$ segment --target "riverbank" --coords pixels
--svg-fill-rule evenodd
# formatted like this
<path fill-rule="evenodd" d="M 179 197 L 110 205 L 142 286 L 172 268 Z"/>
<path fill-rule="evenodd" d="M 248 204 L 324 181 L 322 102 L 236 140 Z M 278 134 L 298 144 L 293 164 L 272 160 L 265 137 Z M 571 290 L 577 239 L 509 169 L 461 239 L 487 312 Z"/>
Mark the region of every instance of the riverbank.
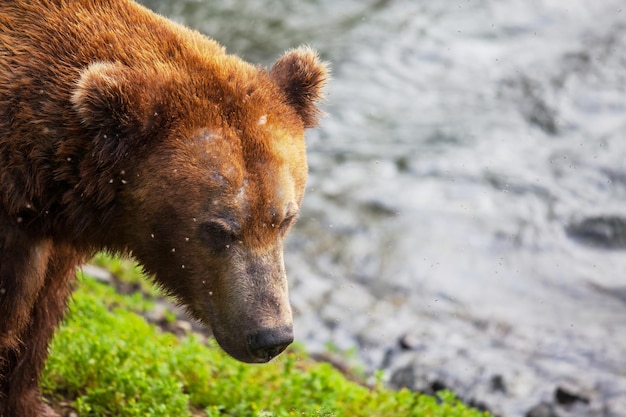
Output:
<path fill-rule="evenodd" d="M 42 390 L 51 405 L 64 417 L 95 415 L 99 416 L 136 417 L 204 416 L 277 417 L 299 415 L 327 417 L 335 416 L 392 417 L 399 415 L 417 417 L 488 417 L 483 413 L 473 410 L 460 403 L 450 392 L 440 392 L 435 396 L 420 395 L 407 390 L 393 391 L 384 388 L 379 377 L 366 382 L 361 372 L 342 373 L 327 363 L 312 360 L 301 347 L 293 346 L 268 364 L 256 366 L 235 361 L 222 352 L 213 341 L 207 340 L 205 329 L 197 328 L 147 284 L 132 263 L 100 256 L 97 262 L 123 274 L 117 277 L 107 269 L 85 266 L 71 302 L 68 316 L 55 336 L 42 381 Z M 144 318 L 157 326 L 149 325 Z"/>
<path fill-rule="evenodd" d="M 374 381 L 374 374 L 389 388 L 397 390 L 404 388 L 429 395 L 445 390 L 453 392 L 467 404 L 480 410 L 488 411 L 495 416 L 519 415 L 526 417 L 570 417 L 619 416 L 626 405 L 623 386 L 618 385 L 610 372 L 604 375 L 604 382 L 598 373 L 579 373 L 579 366 L 585 366 L 584 360 L 573 355 L 556 357 L 551 353 L 558 350 L 567 351 L 567 346 L 556 346 L 559 336 L 544 340 L 545 347 L 531 345 L 534 339 L 522 336 L 519 331 L 504 325 L 460 316 L 456 314 L 441 314 L 424 321 L 429 326 L 426 331 L 417 329 L 394 336 L 399 328 L 387 328 L 388 333 L 377 336 L 386 339 L 382 341 L 364 327 L 362 335 L 353 340 L 344 340 L 345 346 L 330 344 L 315 347 L 312 343 L 311 356 L 320 361 L 330 363 L 350 379 L 361 382 Z M 153 305 L 142 313 L 149 322 L 158 326 L 162 331 L 185 337 L 194 332 L 204 338 L 210 337 L 205 328 L 187 317 L 185 312 L 161 297 L 146 281 L 141 279 L 131 261 L 116 261 L 102 255 L 97 261 L 98 266 L 83 266 L 85 273 L 112 287 L 121 294 L 135 295 L 146 294 Z M 353 323 L 359 319 L 354 316 L 354 299 L 344 310 L 337 299 L 329 300 L 336 314 L 343 314 L 343 321 L 312 325 L 304 321 L 296 306 L 296 334 L 311 333 L 326 335 L 329 340 L 337 340 L 336 335 L 341 332 L 345 334 L 344 323 Z M 362 361 L 363 353 L 369 353 L 369 358 L 378 358 L 381 363 L 365 365 Z M 363 302 L 363 294 L 356 294 L 353 287 L 348 291 Z M 362 348 L 356 350 L 347 348 L 352 343 L 360 343 Z M 296 300 L 303 294 L 297 289 L 291 292 Z M 107 266 L 124 278 L 111 273 Z M 439 326 L 432 326 L 433 321 L 439 322 Z"/>

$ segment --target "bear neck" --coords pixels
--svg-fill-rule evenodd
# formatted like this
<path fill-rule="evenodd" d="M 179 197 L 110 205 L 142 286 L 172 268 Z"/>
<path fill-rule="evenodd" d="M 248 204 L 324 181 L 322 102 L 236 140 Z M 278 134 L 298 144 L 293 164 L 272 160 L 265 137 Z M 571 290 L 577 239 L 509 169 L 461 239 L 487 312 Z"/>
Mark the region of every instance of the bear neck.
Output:
<path fill-rule="evenodd" d="M 0 216 L 3 222 L 13 223 L 23 231 L 34 236 L 47 237 L 85 247 L 109 247 L 107 236 L 114 232 L 116 221 L 119 217 L 117 202 L 118 195 L 128 183 L 132 172 L 126 166 L 132 166 L 132 161 L 98 160 L 94 150 L 94 139 L 77 125 L 66 123 L 64 129 L 43 129 L 37 141 L 12 142 L 0 156 L 0 163 L 4 167 L 0 172 L 0 178 L 3 185 L 0 195 L 3 211 Z"/>

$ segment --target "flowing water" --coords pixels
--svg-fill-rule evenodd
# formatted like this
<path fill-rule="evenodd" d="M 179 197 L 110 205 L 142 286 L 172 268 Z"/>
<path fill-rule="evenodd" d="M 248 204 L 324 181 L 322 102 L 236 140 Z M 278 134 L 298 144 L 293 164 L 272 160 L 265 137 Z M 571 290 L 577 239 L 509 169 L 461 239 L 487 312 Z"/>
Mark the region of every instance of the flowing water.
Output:
<path fill-rule="evenodd" d="M 371 369 L 388 369 L 393 384 L 428 390 L 434 380 L 504 416 L 521 416 L 540 401 L 554 402 L 558 391 L 572 394 L 574 401 L 556 401 L 576 415 L 626 416 L 626 259 L 624 234 L 626 213 L 626 4 L 621 0 L 588 1 L 580 0 L 462 0 L 456 1 L 358 0 L 144 1 L 152 9 L 205 32 L 247 60 L 268 65 L 284 50 L 308 42 L 332 63 L 333 73 L 322 127 L 308 134 L 310 178 L 301 219 L 288 241 L 286 257 L 296 318 L 296 336 L 313 351 L 324 351 L 331 342 L 338 350 L 355 350 L 357 360 Z"/>

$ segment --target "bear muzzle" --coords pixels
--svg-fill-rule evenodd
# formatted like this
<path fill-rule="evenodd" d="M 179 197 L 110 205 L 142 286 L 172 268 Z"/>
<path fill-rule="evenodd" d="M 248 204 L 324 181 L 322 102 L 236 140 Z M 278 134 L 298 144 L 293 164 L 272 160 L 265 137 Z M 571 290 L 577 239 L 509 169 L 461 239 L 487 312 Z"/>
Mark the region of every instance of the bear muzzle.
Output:
<path fill-rule="evenodd" d="M 235 245 L 229 252 L 230 256 L 221 262 L 221 268 L 210 282 L 210 289 L 194 293 L 187 305 L 198 306 L 192 309 L 197 317 L 210 326 L 217 342 L 224 351 L 237 360 L 248 363 L 265 363 L 277 356 L 294 340 L 293 327 L 293 317 L 288 294 L 288 285 L 282 255 L 282 247 L 274 246 L 262 252 L 254 251 Z"/>
<path fill-rule="evenodd" d="M 285 350 L 294 341 L 293 329 L 291 324 L 287 325 L 272 327 L 263 327 L 246 334 L 241 334 L 238 338 L 236 333 L 225 332 L 219 328 L 213 328 L 213 333 L 218 344 L 228 355 L 237 360 L 246 363 L 264 363 L 268 362 Z"/>
<path fill-rule="evenodd" d="M 267 328 L 248 335 L 247 336 L 248 350 L 252 356 L 258 360 L 258 362 L 268 362 L 285 350 L 286 347 L 292 343 L 294 339 L 292 326 L 280 326 L 282 327 Z"/>

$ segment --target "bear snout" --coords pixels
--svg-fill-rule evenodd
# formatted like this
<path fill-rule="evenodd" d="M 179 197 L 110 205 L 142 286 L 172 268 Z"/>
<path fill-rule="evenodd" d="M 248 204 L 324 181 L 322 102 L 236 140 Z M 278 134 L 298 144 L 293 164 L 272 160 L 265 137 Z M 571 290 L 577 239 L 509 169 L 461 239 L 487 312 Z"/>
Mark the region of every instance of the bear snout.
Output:
<path fill-rule="evenodd" d="M 267 362 L 278 355 L 285 350 L 285 348 L 293 342 L 293 330 L 291 325 L 285 326 L 263 329 L 254 333 L 247 335 L 248 348 L 250 353 L 261 362 Z"/>

